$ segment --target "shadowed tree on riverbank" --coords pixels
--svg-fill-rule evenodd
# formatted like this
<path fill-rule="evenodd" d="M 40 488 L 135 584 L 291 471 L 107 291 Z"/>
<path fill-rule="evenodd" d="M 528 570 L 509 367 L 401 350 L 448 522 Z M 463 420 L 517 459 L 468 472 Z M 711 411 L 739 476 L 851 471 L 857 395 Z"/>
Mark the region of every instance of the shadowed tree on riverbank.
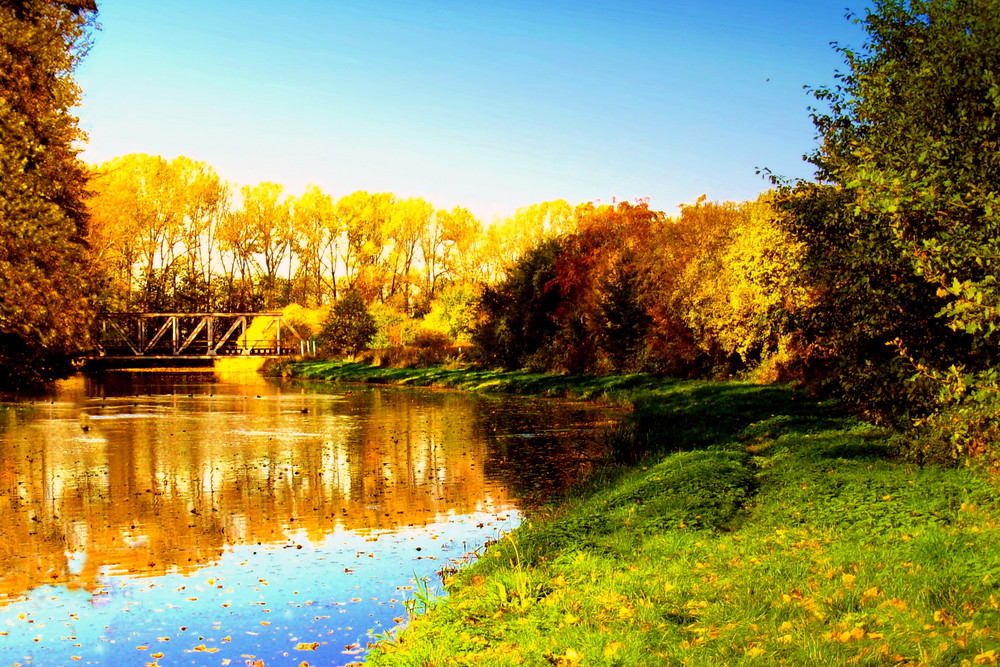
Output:
<path fill-rule="evenodd" d="M 85 166 L 78 160 L 76 144 L 84 137 L 69 110 L 79 102 L 79 90 L 70 74 L 88 47 L 87 35 L 93 24 L 93 4 L 88 2 L 50 2 L 41 0 L 0 3 L 0 216 L 0 387 L 26 386 L 52 379 L 68 371 L 72 357 L 86 347 L 92 315 L 91 293 L 94 282 L 86 242 L 87 214 L 84 205 L 86 177 Z"/>

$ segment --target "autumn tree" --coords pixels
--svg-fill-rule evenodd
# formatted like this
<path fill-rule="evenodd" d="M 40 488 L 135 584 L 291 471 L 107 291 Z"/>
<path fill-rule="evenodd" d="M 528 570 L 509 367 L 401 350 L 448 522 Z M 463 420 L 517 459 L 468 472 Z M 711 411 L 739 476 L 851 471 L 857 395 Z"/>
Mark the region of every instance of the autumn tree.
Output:
<path fill-rule="evenodd" d="M 262 289 L 264 307 L 274 307 L 278 301 L 277 281 L 282 262 L 286 260 L 291 243 L 291 218 L 289 204 L 283 196 L 283 186 L 267 181 L 254 186 L 241 187 L 242 207 L 233 213 L 231 224 L 243 227 L 246 231 L 243 252 L 248 252 L 261 271 Z M 250 265 L 244 257 L 244 263 Z"/>
<path fill-rule="evenodd" d="M 291 201 L 293 235 L 291 247 L 298 260 L 301 287 L 295 292 L 298 301 L 305 306 L 315 307 L 325 302 L 325 267 L 329 272 L 330 278 L 329 285 L 333 299 L 337 298 L 336 280 L 337 276 L 339 226 L 333 198 L 316 186 L 309 186 L 301 196 Z"/>
<path fill-rule="evenodd" d="M 480 311 L 473 338 L 485 360 L 509 367 L 528 365 L 552 371 L 599 372 L 633 370 L 643 366 L 649 324 L 645 274 L 637 259 L 640 249 L 649 242 L 662 222 L 660 214 L 650 210 L 645 203 L 631 204 L 624 202 L 613 206 L 586 204 L 576 207 L 570 229 L 575 230 L 539 242 L 508 269 L 504 279 L 485 288 L 479 301 Z"/>
<path fill-rule="evenodd" d="M 255 263 L 253 257 L 256 239 L 252 229 L 243 224 L 243 218 L 230 210 L 223 218 L 216 233 L 219 246 L 219 259 L 223 272 L 225 298 L 223 302 L 225 310 L 249 312 L 258 310 L 263 307 L 262 298 L 255 288 Z"/>
<path fill-rule="evenodd" d="M 603 372 L 636 370 L 642 365 L 648 324 L 648 300 L 638 259 L 656 235 L 662 221 L 660 213 L 650 210 L 646 202 L 620 202 L 613 205 L 580 204 L 575 210 L 574 231 L 561 236 L 563 249 L 558 260 L 555 284 L 563 301 L 556 314 L 561 330 L 553 347 L 553 360 L 560 368 L 574 372 L 591 371 Z"/>
<path fill-rule="evenodd" d="M 412 272 L 417 255 L 434 214 L 434 206 L 419 197 L 394 201 L 384 227 L 383 233 L 388 245 L 385 261 L 389 278 L 386 294 L 388 300 L 400 294 L 400 304 L 404 312 L 409 312 Z"/>
<path fill-rule="evenodd" d="M 178 175 L 167 160 L 159 156 L 136 154 L 121 157 L 97 167 L 93 185 L 96 196 L 91 208 L 94 226 L 91 236 L 97 240 L 96 247 L 103 249 L 115 244 L 123 246 L 118 255 L 119 262 L 134 258 L 136 266 L 119 266 L 120 270 L 137 271 L 141 298 L 138 308 L 150 310 L 171 309 L 167 302 L 173 286 L 173 266 L 182 237 L 181 193 L 177 183 Z"/>
<path fill-rule="evenodd" d="M 91 2 L 68 4 L 41 0 L 0 3 L 0 216 L 0 386 L 14 387 L 48 380 L 68 371 L 72 357 L 88 347 L 92 310 L 92 278 L 89 253 L 86 244 L 87 216 L 84 204 L 85 168 L 78 158 L 76 145 L 83 138 L 71 110 L 79 101 L 79 92 L 71 73 L 85 50 L 95 8 Z"/>
<path fill-rule="evenodd" d="M 810 297 L 806 282 L 800 278 L 803 249 L 780 224 L 781 213 L 772 206 L 773 193 L 765 193 L 758 201 L 739 204 L 701 204 L 683 209 L 680 224 L 693 226 L 698 240 L 690 246 L 695 250 L 675 284 L 673 296 L 677 309 L 699 348 L 712 358 L 715 367 L 737 370 L 769 359 L 788 348 L 791 333 L 789 321 L 806 307 Z"/>
<path fill-rule="evenodd" d="M 336 213 L 340 227 L 344 230 L 346 238 L 342 255 L 348 285 L 360 289 L 365 296 L 380 293 L 383 282 L 380 264 L 384 248 L 384 233 L 394 199 L 392 195 L 387 193 L 370 194 L 364 191 L 359 191 L 340 198 L 336 205 Z"/>
<path fill-rule="evenodd" d="M 170 161 L 158 156 L 130 154 L 93 167 L 89 186 L 92 193 L 88 206 L 92 223 L 88 239 L 93 249 L 97 265 L 109 280 L 103 298 L 104 308 L 111 310 L 127 310 L 133 307 L 145 310 L 184 311 L 208 309 L 212 303 L 211 282 L 219 227 L 229 208 L 229 188 L 209 165 L 181 156 Z"/>
<path fill-rule="evenodd" d="M 470 275 L 469 267 L 471 251 L 481 232 L 481 223 L 466 209 L 459 206 L 449 210 L 438 210 L 428 222 L 427 228 L 421 240 L 421 251 L 424 268 L 424 295 L 426 303 L 432 302 L 437 296 L 439 284 L 443 279 L 454 281 Z"/>
<path fill-rule="evenodd" d="M 512 217 L 495 222 L 486 229 L 476 253 L 476 262 L 479 268 L 480 278 L 485 281 L 496 281 L 502 278 L 506 271 L 513 267 L 527 251 L 543 241 L 556 237 L 571 230 L 576 220 L 576 213 L 573 206 L 564 200 L 556 200 L 519 208 Z"/>
<path fill-rule="evenodd" d="M 139 205 L 136 188 L 132 185 L 132 170 L 125 168 L 122 164 L 125 158 L 117 158 L 109 162 L 93 167 L 90 172 L 88 209 L 90 220 L 88 239 L 95 265 L 103 276 L 102 304 L 105 309 L 111 311 L 128 311 L 133 304 L 136 278 L 135 272 L 141 256 L 141 221 L 138 211 Z"/>
<path fill-rule="evenodd" d="M 181 224 L 181 239 L 183 246 L 182 265 L 178 270 L 181 284 L 174 289 L 174 309 L 183 312 L 215 310 L 216 300 L 213 282 L 218 244 L 217 239 L 218 230 L 229 208 L 231 193 L 229 187 L 208 164 L 180 156 L 172 164 L 177 173 L 177 186 L 180 190 Z"/>

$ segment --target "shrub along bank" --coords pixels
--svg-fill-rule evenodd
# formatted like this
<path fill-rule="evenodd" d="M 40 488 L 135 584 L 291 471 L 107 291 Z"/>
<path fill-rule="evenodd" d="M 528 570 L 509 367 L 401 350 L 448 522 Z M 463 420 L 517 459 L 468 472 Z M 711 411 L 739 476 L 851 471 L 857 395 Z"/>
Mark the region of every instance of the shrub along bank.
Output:
<path fill-rule="evenodd" d="M 843 415 L 832 404 L 813 401 L 784 388 L 737 383 L 675 382 L 643 377 L 630 392 L 636 407 L 628 423 L 609 439 L 621 452 L 646 454 L 634 465 L 608 467 L 573 496 L 538 514 L 486 551 L 478 561 L 447 579 L 447 598 L 424 592 L 413 605 L 428 612 L 374 646 L 368 658 L 372 665 L 704 665 L 775 664 L 964 665 L 996 663 L 1000 656 L 1000 557 L 996 482 L 988 473 L 968 468 L 921 467 L 896 458 L 892 434 Z"/>

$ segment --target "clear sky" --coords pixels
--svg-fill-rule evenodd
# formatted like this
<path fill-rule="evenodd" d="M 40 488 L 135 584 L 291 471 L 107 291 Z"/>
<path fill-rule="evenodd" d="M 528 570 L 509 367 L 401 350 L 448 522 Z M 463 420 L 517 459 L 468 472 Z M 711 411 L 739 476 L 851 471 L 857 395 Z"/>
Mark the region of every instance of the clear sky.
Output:
<path fill-rule="evenodd" d="M 788 177 L 809 177 L 813 171 L 800 158 L 816 144 L 807 109 L 813 101 L 802 86 L 828 84 L 843 62 L 829 42 L 861 46 L 863 31 L 845 19 L 845 6 L 857 9 L 864 3 L 845 0 L 272 0 L 99 0 L 101 28 L 76 77 L 84 91 L 81 124 L 91 137 L 82 158 L 95 163 L 128 153 L 183 155 L 212 164 L 224 178 L 242 185 L 274 180 L 296 195 L 312 182 L 337 197 L 360 189 L 423 197 L 440 207 L 463 205 L 487 220 L 533 203 L 562 198 L 572 202 L 649 197 L 652 207 L 670 212 L 704 193 L 712 200 L 749 200 L 768 186 L 754 168 L 765 167 Z"/>

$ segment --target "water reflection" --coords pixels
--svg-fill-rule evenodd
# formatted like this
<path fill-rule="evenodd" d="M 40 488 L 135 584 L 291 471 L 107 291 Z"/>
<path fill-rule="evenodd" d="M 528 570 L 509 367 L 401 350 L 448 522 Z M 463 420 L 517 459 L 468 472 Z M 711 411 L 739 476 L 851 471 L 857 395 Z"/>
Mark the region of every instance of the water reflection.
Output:
<path fill-rule="evenodd" d="M 0 409 L 0 638 L 0 661 L 63 665 L 68 661 L 104 664 L 118 651 L 144 652 L 156 664 L 200 664 L 198 646 L 226 652 L 228 661 L 247 654 L 275 660 L 305 641 L 336 652 L 322 659 L 324 665 L 353 660 L 368 629 L 394 625 L 407 581 L 461 558 L 499 530 L 513 527 L 522 502 L 573 479 L 592 452 L 593 431 L 609 415 L 597 410 L 549 402 L 473 397 L 456 393 L 350 387 L 277 385 L 256 380 L 221 381 L 209 374 L 122 373 L 97 379 L 78 377 L 61 385 L 55 397 Z M 275 606 L 282 608 L 282 622 L 258 618 Z M 162 650 L 170 639 L 186 644 L 183 650 Z"/>

